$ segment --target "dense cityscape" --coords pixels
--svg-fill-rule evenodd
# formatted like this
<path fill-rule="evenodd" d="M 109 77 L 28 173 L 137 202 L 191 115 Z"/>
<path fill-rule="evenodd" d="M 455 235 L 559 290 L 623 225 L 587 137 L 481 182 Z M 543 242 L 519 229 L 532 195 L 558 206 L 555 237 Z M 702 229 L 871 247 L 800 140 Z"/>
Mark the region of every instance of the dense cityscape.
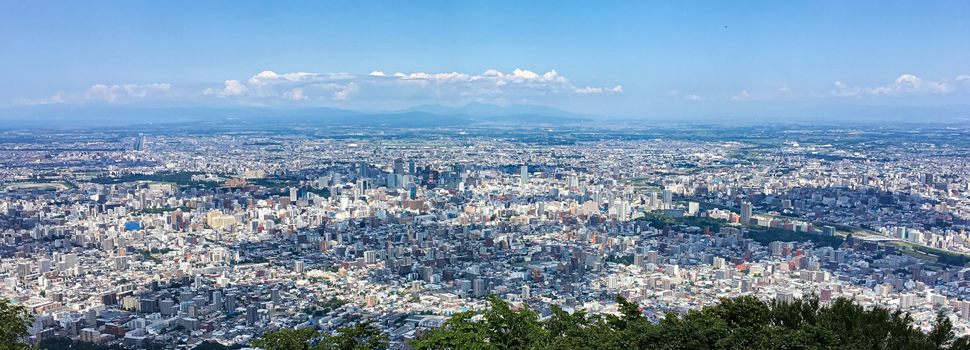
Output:
<path fill-rule="evenodd" d="M 507 127 L 495 126 L 423 129 L 327 128 L 288 133 L 248 130 L 225 130 L 200 133 L 161 129 L 85 131 L 16 130 L 0 133 L 0 275 L 3 281 L 1 295 L 35 314 L 26 341 L 34 344 L 51 339 L 139 348 L 190 347 L 205 341 L 246 348 L 263 333 L 284 329 L 318 329 L 325 333 L 363 321 L 373 321 L 394 348 L 403 348 L 423 332 L 439 328 L 455 313 L 486 310 L 488 294 L 548 318 L 553 307 L 596 314 L 619 314 L 617 295 L 640 306 L 644 316 L 656 323 L 670 311 L 681 316 L 731 297 L 752 296 L 767 302 L 815 296 L 823 303 L 844 297 L 864 306 L 903 311 L 927 332 L 939 311 L 952 319 L 956 335 L 970 334 L 970 244 L 967 229 L 970 213 L 968 165 L 965 130 L 928 126 L 912 129 L 802 127 L 712 130 L 715 138 L 661 130 L 560 125 Z"/>
<path fill-rule="evenodd" d="M 126 1 L 0 1 L 0 350 L 970 350 L 970 35 L 970 1 L 747 1 L 741 2 L 567 1 Z"/>

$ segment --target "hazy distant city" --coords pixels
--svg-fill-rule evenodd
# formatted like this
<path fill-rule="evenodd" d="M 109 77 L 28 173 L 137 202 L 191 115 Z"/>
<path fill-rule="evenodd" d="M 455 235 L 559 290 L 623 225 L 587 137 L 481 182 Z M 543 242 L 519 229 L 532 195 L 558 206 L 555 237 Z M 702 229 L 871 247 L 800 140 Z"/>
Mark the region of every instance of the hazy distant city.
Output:
<path fill-rule="evenodd" d="M 659 321 L 668 311 L 680 314 L 718 302 L 716 298 L 752 295 L 763 300 L 788 300 L 816 294 L 822 302 L 840 297 L 909 313 L 924 328 L 941 309 L 954 318 L 958 335 L 970 331 L 968 223 L 970 212 L 966 128 L 925 125 L 901 128 L 876 126 L 847 129 L 819 126 L 720 127 L 688 124 L 659 128 L 580 123 L 477 123 L 458 128 L 294 127 L 288 131 L 222 126 L 196 133 L 179 124 L 67 130 L 22 129 L 0 132 L 0 215 L 3 297 L 17 301 L 37 314 L 28 331 L 31 342 L 58 337 L 96 343 L 141 347 L 207 341 L 244 346 L 264 331 L 313 328 L 331 330 L 362 320 L 372 320 L 399 347 L 423 330 L 436 328 L 455 312 L 485 309 L 484 296 L 494 294 L 514 305 L 527 304 L 546 318 L 552 305 L 595 313 L 616 313 L 615 295 L 642 305 L 645 316 Z"/>
<path fill-rule="evenodd" d="M 970 350 L 970 13 L 970 1 L 822 1 L 668 2 L 438 1 L 296 2 L 0 0 L 0 350 L 598 350 L 773 349 Z"/>

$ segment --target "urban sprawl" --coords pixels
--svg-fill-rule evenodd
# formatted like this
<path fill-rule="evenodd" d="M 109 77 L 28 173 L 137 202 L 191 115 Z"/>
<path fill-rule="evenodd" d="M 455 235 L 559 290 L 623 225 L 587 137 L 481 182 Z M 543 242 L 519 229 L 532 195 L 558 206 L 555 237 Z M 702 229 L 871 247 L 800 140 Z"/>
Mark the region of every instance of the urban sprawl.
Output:
<path fill-rule="evenodd" d="M 245 347 L 262 333 L 282 329 L 316 328 L 326 331 L 369 319 L 399 348 L 423 330 L 437 328 L 456 312 L 485 309 L 489 293 L 548 318 L 551 305 L 594 313 L 617 313 L 616 295 L 638 304 L 652 320 L 718 303 L 718 298 L 752 295 L 766 301 L 816 296 L 824 303 L 839 297 L 907 313 L 925 330 L 940 310 L 951 316 L 958 336 L 970 333 L 970 244 L 967 233 L 970 211 L 967 149 L 934 142 L 846 143 L 805 142 L 794 133 L 769 144 L 752 139 L 692 140 L 672 138 L 612 139 L 566 142 L 534 142 L 520 138 L 474 135 L 463 131 L 420 138 L 380 137 L 377 133 L 319 137 L 297 134 L 226 133 L 69 136 L 5 132 L 0 147 L 0 296 L 27 307 L 36 317 L 29 329 L 30 343 L 61 336 L 83 342 L 141 347 L 210 341 Z M 15 140 L 46 138 L 44 143 Z"/>

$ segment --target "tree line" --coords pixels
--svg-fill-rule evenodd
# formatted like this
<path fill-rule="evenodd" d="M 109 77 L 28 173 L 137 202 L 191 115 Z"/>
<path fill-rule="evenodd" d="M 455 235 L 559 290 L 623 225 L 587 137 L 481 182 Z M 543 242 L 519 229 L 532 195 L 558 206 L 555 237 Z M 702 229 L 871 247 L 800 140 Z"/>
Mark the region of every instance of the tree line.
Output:
<path fill-rule="evenodd" d="M 416 350 L 447 349 L 480 349 L 484 350 L 529 349 L 754 349 L 970 349 L 970 341 L 965 337 L 955 338 L 952 321 L 941 312 L 937 315 L 932 330 L 926 333 L 914 325 L 912 317 L 901 312 L 877 307 L 868 309 L 847 299 L 840 298 L 826 305 L 814 296 L 787 303 L 773 301 L 766 303 L 753 296 L 720 299 L 718 304 L 689 311 L 682 317 L 670 312 L 655 322 L 643 315 L 639 305 L 618 297 L 618 314 L 589 314 L 581 310 L 571 313 L 553 305 L 550 317 L 541 319 L 538 314 L 526 307 L 514 309 L 506 302 L 494 296 L 489 296 L 490 309 L 484 313 L 466 312 L 456 314 L 441 327 L 426 333 L 408 344 Z"/>
<path fill-rule="evenodd" d="M 912 317 L 902 312 L 879 307 L 867 308 L 843 297 L 826 304 L 812 296 L 788 302 L 764 302 L 753 296 L 720 299 L 718 304 L 688 311 L 683 317 L 671 312 L 658 319 L 646 317 L 637 304 L 617 296 L 617 314 L 589 314 L 581 309 L 571 313 L 551 304 L 550 316 L 542 317 L 526 305 L 514 308 L 507 302 L 491 294 L 487 298 L 490 306 L 486 311 L 468 311 L 455 314 L 439 328 L 422 332 L 406 344 L 417 350 L 472 349 L 477 350 L 534 349 L 599 349 L 603 350 L 656 349 L 803 349 L 970 350 L 970 337 L 956 337 L 951 320 L 942 311 L 938 313 L 928 333 L 917 327 Z M 264 333 L 251 342 L 251 346 L 267 350 L 361 350 L 389 348 L 388 338 L 370 320 L 337 329 L 333 334 L 324 334 L 315 329 L 288 329 Z M 24 350 L 30 348 L 22 343 L 32 318 L 24 307 L 0 301 L 0 350 Z"/>

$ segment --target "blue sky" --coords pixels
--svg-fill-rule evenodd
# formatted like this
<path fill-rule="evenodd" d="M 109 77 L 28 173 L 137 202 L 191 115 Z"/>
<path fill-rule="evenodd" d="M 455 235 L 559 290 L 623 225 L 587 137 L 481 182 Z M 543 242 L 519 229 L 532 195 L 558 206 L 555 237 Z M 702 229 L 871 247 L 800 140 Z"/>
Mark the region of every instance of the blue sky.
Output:
<path fill-rule="evenodd" d="M 494 2 L 373 2 L 359 1 L 282 4 L 263 2 L 0 2 L 0 106 L 64 103 L 69 104 L 320 106 L 359 109 L 397 109 L 423 104 L 462 105 L 469 102 L 540 104 L 577 112 L 627 116 L 727 109 L 733 110 L 849 104 L 941 106 L 970 103 L 970 1 L 894 2 L 890 1 L 732 2 L 626 2 L 566 3 L 534 1 Z"/>

